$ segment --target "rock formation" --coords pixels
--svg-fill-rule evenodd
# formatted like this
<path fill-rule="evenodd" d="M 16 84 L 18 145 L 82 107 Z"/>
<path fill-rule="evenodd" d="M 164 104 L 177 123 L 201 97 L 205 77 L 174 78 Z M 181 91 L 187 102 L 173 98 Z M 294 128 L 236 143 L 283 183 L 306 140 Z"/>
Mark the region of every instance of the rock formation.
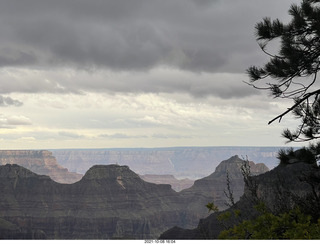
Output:
<path fill-rule="evenodd" d="M 295 162 L 294 164 L 280 165 L 268 172 L 257 176 L 251 177 L 248 185 L 246 185 L 244 193 L 235 205 L 221 212 L 217 212 L 212 214 L 206 218 L 201 219 L 196 229 L 185 229 L 178 227 L 171 228 L 161 235 L 159 239 L 217 239 L 219 234 L 225 227 L 223 223 L 216 218 L 222 213 L 228 211 L 232 212 L 235 209 L 239 210 L 243 219 L 251 219 L 257 217 L 258 213 L 254 207 L 258 200 L 263 202 L 269 210 L 275 213 L 281 213 L 283 210 L 292 208 L 293 205 L 298 203 L 305 204 L 306 200 L 313 196 L 318 200 L 320 193 L 320 170 L 319 166 L 314 165 L 302 162 Z M 311 206 L 303 206 L 309 211 L 311 216 L 319 215 L 319 202 Z M 236 222 L 232 217 L 227 224 L 232 227 Z"/>
<path fill-rule="evenodd" d="M 220 196 L 226 187 L 226 171 L 230 174 L 233 180 L 238 179 L 236 184 L 240 184 L 240 179 L 235 177 L 242 177 L 239 168 L 244 161 L 236 156 L 222 162 L 217 168 L 215 173 L 201 180 L 197 180 L 191 188 L 178 192 L 174 191 L 169 184 L 156 184 L 143 181 L 137 174 L 130 170 L 128 166 L 110 165 L 97 165 L 90 168 L 79 182 L 72 184 L 60 184 L 52 180 L 47 176 L 36 174 L 20 166 L 8 164 L 0 167 L 0 237 L 6 239 L 150 239 L 158 238 L 160 234 L 174 226 L 190 229 L 196 227 L 199 219 L 209 215 L 205 206 L 209 201 L 216 200 L 211 196 Z M 253 169 L 257 166 L 252 163 L 249 163 Z M 259 166 L 260 168 L 265 170 L 264 166 Z"/>
<path fill-rule="evenodd" d="M 38 174 L 43 175 L 48 175 L 52 179 L 57 182 L 62 183 L 73 183 L 80 180 L 82 176 L 81 174 L 70 172 L 65 168 L 61 166 L 57 163 L 56 158 L 52 154 L 52 152 L 45 150 L 0 150 L 0 165 L 11 164 L 15 164 L 20 165 Z"/>
<path fill-rule="evenodd" d="M 0 237 L 5 239 L 16 238 L 67 239 L 140 239 L 155 238 L 168 228 L 177 225 L 185 228 L 189 228 L 196 225 L 198 216 L 194 212 L 186 210 L 182 206 L 186 204 L 176 191 L 171 189 L 170 185 L 158 185 L 145 182 L 126 166 L 109 165 L 105 166 L 93 166 L 80 181 L 73 184 L 60 184 L 53 181 L 47 176 L 38 175 L 20 166 L 8 164 L 0 167 Z"/>
<path fill-rule="evenodd" d="M 140 175 L 141 179 L 142 179 L 145 181 L 157 184 L 170 184 L 172 187 L 172 189 L 178 192 L 184 189 L 186 189 L 192 186 L 194 182 L 193 180 L 187 179 L 188 178 L 178 180 L 172 175 L 160 175 L 149 174 L 145 175 Z"/>
<path fill-rule="evenodd" d="M 256 175 L 261 174 L 267 172 L 269 169 L 263 164 L 256 164 L 252 162 L 241 159 L 237 155 L 232 157 L 227 160 L 222 161 L 216 168 L 215 172 L 208 176 L 204 178 L 195 181 L 194 185 L 191 187 L 180 192 L 182 195 L 189 199 L 190 203 L 188 207 L 191 209 L 196 209 L 200 212 L 207 211 L 207 209 L 203 208 L 207 203 L 212 202 L 220 209 L 218 210 L 223 210 L 227 208 L 230 201 L 225 193 L 228 193 L 227 186 L 227 177 L 229 177 L 230 183 L 230 187 L 235 202 L 239 200 L 242 195 L 244 191 L 244 182 L 243 175 L 241 171 L 241 168 L 244 164 L 249 163 L 251 174 Z"/>

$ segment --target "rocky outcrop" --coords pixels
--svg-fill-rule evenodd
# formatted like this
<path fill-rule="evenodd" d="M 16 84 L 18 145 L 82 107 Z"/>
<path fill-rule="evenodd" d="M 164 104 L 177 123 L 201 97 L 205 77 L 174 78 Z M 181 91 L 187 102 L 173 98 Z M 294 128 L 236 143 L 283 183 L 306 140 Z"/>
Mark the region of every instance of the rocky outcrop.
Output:
<path fill-rule="evenodd" d="M 140 175 L 151 174 L 163 175 L 168 174 L 180 179 L 182 178 L 199 179 L 208 176 L 208 174 L 214 171 L 221 161 L 236 155 L 247 157 L 251 161 L 258 163 L 263 163 L 271 169 L 275 167 L 278 163 L 276 156 L 280 148 L 276 147 L 175 147 L 170 148 L 157 148 L 109 149 L 82 149 L 75 150 L 70 149 L 52 150 L 54 156 L 56 157 L 59 164 L 67 168 L 71 171 L 83 174 L 93 165 L 101 164 L 105 165 L 112 164 L 127 165 L 135 172 Z"/>
<path fill-rule="evenodd" d="M 240 159 L 237 155 L 232 157 L 227 160 L 222 161 L 216 168 L 215 172 L 208 176 L 204 178 L 195 181 L 194 185 L 190 188 L 181 191 L 181 194 L 187 198 L 190 202 L 189 209 L 199 209 L 196 211 L 207 211 L 207 209 L 203 208 L 207 203 L 212 202 L 221 210 L 226 209 L 230 203 L 230 199 L 226 196 L 226 192 L 228 195 L 227 184 L 227 177 L 229 177 L 231 191 L 235 202 L 239 200 L 242 195 L 244 191 L 244 181 L 242 172 L 241 167 L 246 164 L 249 163 L 251 174 L 256 175 L 266 173 L 269 169 L 263 164 L 256 164 L 253 162 Z"/>
<path fill-rule="evenodd" d="M 257 217 L 258 213 L 254 207 L 257 203 L 257 199 L 265 204 L 266 208 L 275 213 L 280 213 L 291 208 L 297 203 L 301 206 L 308 212 L 310 216 L 319 216 L 319 203 L 306 205 L 306 201 L 311 201 L 309 196 L 314 196 L 317 202 L 320 194 L 320 167 L 314 164 L 310 164 L 301 162 L 295 162 L 294 164 L 280 165 L 270 171 L 260 175 L 248 178 L 250 183 L 246 185 L 244 193 L 235 205 L 221 212 L 214 213 L 206 218 L 200 220 L 197 228 L 193 229 L 184 229 L 177 227 L 171 228 L 161 235 L 159 239 L 217 239 L 220 232 L 225 228 L 224 225 L 232 226 L 236 223 L 232 217 L 228 222 L 223 224 L 217 217 L 222 213 L 226 211 L 239 210 L 243 219 L 251 219 Z"/>
<path fill-rule="evenodd" d="M 172 187 L 172 189 L 178 192 L 184 189 L 186 189 L 192 186 L 194 182 L 193 180 L 187 179 L 188 178 L 178 180 L 172 175 L 154 175 L 149 174 L 145 175 L 140 175 L 141 179 L 142 179 L 145 181 L 157 184 L 170 184 Z"/>
<path fill-rule="evenodd" d="M 226 189 L 226 171 L 234 181 L 240 175 L 239 168 L 243 161 L 236 156 L 222 162 L 217 168 L 215 173 L 201 180 L 197 180 L 191 188 L 178 192 L 174 191 L 169 184 L 156 184 L 143 181 L 137 174 L 130 170 L 128 166 L 110 165 L 97 165 L 90 168 L 79 182 L 72 184 L 60 184 L 52 180 L 47 176 L 36 174 L 20 166 L 8 164 L 0 167 L 0 237 L 8 239 L 14 238 L 23 239 L 142 239 L 156 238 L 167 229 L 175 226 L 188 229 L 195 228 L 199 220 L 209 215 L 205 205 L 224 193 L 222 189 Z M 253 169 L 255 164 L 250 163 Z M 237 184 L 241 183 L 239 178 Z"/>
<path fill-rule="evenodd" d="M 61 166 L 57 163 L 56 158 L 52 154 L 52 152 L 45 150 L 0 150 L 0 165 L 11 164 L 15 164 L 20 165 L 38 174 L 43 175 L 48 175 L 52 179 L 57 182 L 62 183 L 66 183 L 70 184 L 80 180 L 82 177 L 82 175 L 74 172 L 69 172 L 68 169 Z"/>
<path fill-rule="evenodd" d="M 22 238 L 65 239 L 140 239 L 155 238 L 168 228 L 176 225 L 186 228 L 196 226 L 198 215 L 182 207 L 187 203 L 168 185 L 159 185 L 142 181 L 138 175 L 133 172 L 126 166 L 111 165 L 105 166 L 100 165 L 92 167 L 81 180 L 73 184 L 60 184 L 53 181 L 47 176 L 38 175 L 20 166 L 8 164 L 0 167 L 0 230 L 1 238 Z"/>

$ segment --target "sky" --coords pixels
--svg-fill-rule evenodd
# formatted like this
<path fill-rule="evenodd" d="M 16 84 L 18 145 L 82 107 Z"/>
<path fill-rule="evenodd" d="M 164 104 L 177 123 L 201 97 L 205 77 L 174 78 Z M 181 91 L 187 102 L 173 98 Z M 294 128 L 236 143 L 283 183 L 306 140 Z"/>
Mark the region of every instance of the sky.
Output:
<path fill-rule="evenodd" d="M 245 70 L 252 65 L 263 65 L 269 59 L 260 49 L 255 39 L 254 25 L 265 17 L 278 18 L 285 23 L 289 21 L 288 9 L 292 3 L 300 3 L 297 0 L 113 0 L 0 0 L 0 149 L 102 148 L 204 146 L 284 146 L 286 141 L 280 134 L 286 128 L 295 128 L 298 122 L 287 116 L 281 122 L 267 123 L 291 105 L 290 101 L 273 99 L 267 92 L 252 88 L 244 82 L 249 80 Z"/>

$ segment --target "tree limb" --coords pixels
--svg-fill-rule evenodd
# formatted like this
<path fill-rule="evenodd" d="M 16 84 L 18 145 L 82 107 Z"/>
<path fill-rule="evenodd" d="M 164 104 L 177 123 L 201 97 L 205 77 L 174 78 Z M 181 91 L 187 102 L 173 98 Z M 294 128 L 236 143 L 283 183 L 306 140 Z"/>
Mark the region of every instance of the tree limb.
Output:
<path fill-rule="evenodd" d="M 305 94 L 305 96 L 284 112 L 268 122 L 268 125 L 272 123 L 276 120 L 279 119 L 279 123 L 281 121 L 282 117 L 291 111 L 298 106 L 303 102 L 308 99 L 308 98 L 312 96 L 320 93 L 320 89 L 316 90 L 316 91 Z"/>

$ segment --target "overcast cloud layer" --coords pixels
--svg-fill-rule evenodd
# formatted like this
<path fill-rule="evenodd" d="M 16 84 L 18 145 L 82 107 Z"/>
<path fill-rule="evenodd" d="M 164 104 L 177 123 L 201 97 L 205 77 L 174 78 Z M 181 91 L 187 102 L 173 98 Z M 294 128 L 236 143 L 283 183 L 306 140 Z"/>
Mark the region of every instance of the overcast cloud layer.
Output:
<path fill-rule="evenodd" d="M 39 0 L 2 0 L 0 4 L 0 98 L 0 129 L 3 148 L 22 147 L 48 148 L 71 147 L 117 147 L 229 145 L 281 145 L 283 141 L 279 135 L 282 129 L 292 124 L 266 126 L 267 120 L 277 115 L 286 104 L 278 104 L 265 94 L 251 88 L 241 81 L 246 80 L 245 70 L 252 64 L 263 64 L 267 59 L 260 50 L 254 38 L 254 25 L 266 16 L 287 21 L 289 6 L 297 0 L 159 0 L 57 0 L 53 1 Z"/>

